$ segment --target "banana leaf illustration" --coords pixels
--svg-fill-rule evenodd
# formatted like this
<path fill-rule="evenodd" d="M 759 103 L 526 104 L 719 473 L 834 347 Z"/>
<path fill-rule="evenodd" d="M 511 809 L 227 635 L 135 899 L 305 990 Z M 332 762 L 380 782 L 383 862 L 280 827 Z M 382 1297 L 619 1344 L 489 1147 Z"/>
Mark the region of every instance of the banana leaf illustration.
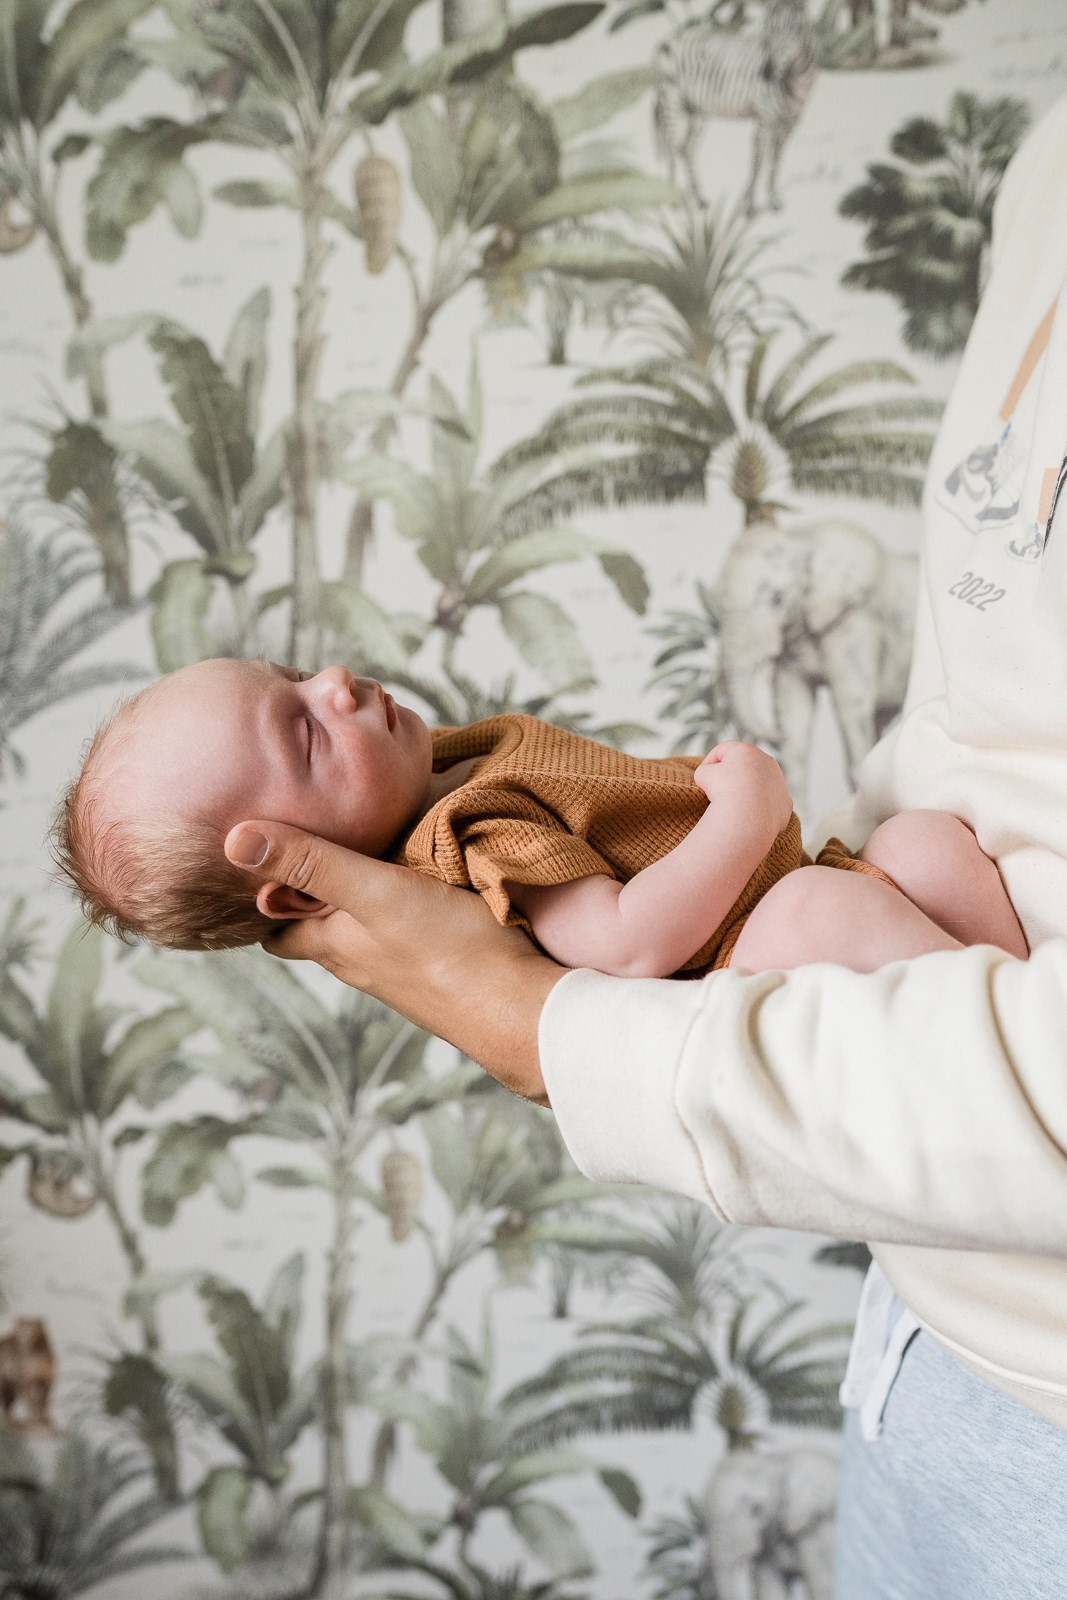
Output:
<path fill-rule="evenodd" d="M 494 463 L 479 471 L 477 464 L 482 432 L 483 398 L 477 363 L 472 363 L 466 406 L 462 411 L 439 379 L 430 385 L 440 410 L 449 404 L 466 425 L 464 436 L 436 425 L 433 430 L 433 470 L 426 474 L 388 455 L 367 456 L 348 465 L 344 477 L 368 496 L 391 502 L 398 532 L 415 545 L 420 561 L 438 586 L 434 623 L 442 638 L 444 668 L 450 671 L 468 616 L 477 608 L 492 608 L 517 651 L 557 690 L 592 681 L 592 666 L 575 624 L 558 601 L 525 586 L 530 576 L 539 569 L 594 556 L 627 605 L 640 613 L 648 591 L 641 567 L 630 556 L 569 527 L 549 523 L 515 532 L 514 523 L 525 519 L 524 502 L 533 475 L 525 466 L 509 472 Z"/>
<path fill-rule="evenodd" d="M 254 1484 L 264 1485 L 270 1493 L 279 1538 L 288 1512 L 280 1491 L 291 1475 L 290 1449 L 317 1414 L 320 1378 L 316 1362 L 299 1374 L 295 1365 L 295 1341 L 300 1319 L 304 1259 L 296 1253 L 281 1263 L 266 1286 L 262 1305 L 256 1305 L 245 1291 L 210 1274 L 199 1281 L 198 1292 L 221 1355 L 203 1353 L 169 1357 L 164 1364 L 166 1373 L 222 1435 L 239 1460 L 210 1468 L 196 1489 L 198 1524 L 204 1549 L 228 1573 L 247 1558 L 254 1538 L 246 1518 Z"/>
<path fill-rule="evenodd" d="M 322 599 L 317 517 L 321 471 L 317 416 L 327 294 L 324 271 L 331 247 L 327 224 L 338 222 L 356 237 L 363 233 L 359 217 L 331 188 L 330 173 L 356 134 L 458 77 L 478 78 L 526 46 L 568 37 L 599 14 L 598 4 L 578 3 L 537 11 L 514 23 L 502 23 L 412 62 L 402 52 L 406 25 L 419 0 L 273 0 L 269 7 L 252 0 L 231 0 L 224 9 L 198 6 L 189 18 L 202 47 L 239 76 L 240 89 L 231 102 L 186 122 L 160 116 L 107 134 L 87 197 L 90 250 L 109 260 L 120 254 L 130 229 L 163 204 L 180 232 L 197 232 L 202 204 L 197 183 L 184 158 L 193 145 L 215 140 L 273 152 L 284 170 L 281 182 L 222 193 L 240 204 L 288 204 L 299 214 L 303 256 L 297 292 L 293 366 L 293 402 L 288 454 L 292 531 L 290 658 L 312 668 L 320 659 Z"/>
<path fill-rule="evenodd" d="M 92 687 L 142 678 L 142 670 L 134 664 L 112 661 L 73 666 L 74 660 L 130 614 L 103 597 L 69 610 L 70 592 L 99 576 L 99 564 L 85 547 L 56 530 L 36 537 L 17 514 L 0 525 L 0 774 L 8 763 L 16 774 L 24 770 L 23 758 L 11 741 L 15 731 L 43 710 Z"/>
<path fill-rule="evenodd" d="M 137 963 L 137 977 L 186 1004 L 214 1036 L 216 1051 L 196 1059 L 199 1066 L 239 1093 L 251 1115 L 226 1125 L 222 1119 L 202 1117 L 170 1126 L 145 1171 L 145 1188 L 156 1204 L 173 1205 L 207 1181 L 219 1182 L 220 1158 L 244 1132 L 281 1139 L 296 1147 L 296 1161 L 260 1170 L 259 1179 L 280 1187 L 313 1187 L 330 1195 L 334 1215 L 326 1271 L 324 1315 L 327 1333 L 320 1371 L 323 1465 L 315 1569 L 323 1582 L 339 1582 L 345 1569 L 351 1492 L 347 1454 L 350 1357 L 347 1334 L 354 1296 L 356 1203 L 361 1197 L 381 1206 L 381 1197 L 359 1177 L 360 1157 L 386 1124 L 388 1101 L 420 1077 L 427 1036 L 367 997 L 346 990 L 335 1012 L 286 968 L 259 952 L 233 952 L 226 961 L 174 960 L 148 954 Z M 230 1477 L 214 1493 L 235 1505 L 243 1494 Z M 240 1170 L 226 1166 L 235 1186 L 244 1184 Z"/>
<path fill-rule="evenodd" d="M 534 1492 L 544 1484 L 594 1470 L 613 1499 L 632 1518 L 640 1512 L 640 1492 L 629 1474 L 599 1465 L 581 1451 L 558 1446 L 526 1451 L 518 1441 L 540 1402 L 523 1397 L 514 1389 L 493 1393 L 494 1348 L 489 1323 L 485 1323 L 480 1348 L 473 1347 L 456 1329 L 449 1329 L 449 1398 L 443 1401 L 410 1385 L 377 1394 L 374 1406 L 410 1426 L 421 1449 L 433 1459 L 453 1494 L 450 1520 L 460 1533 L 459 1555 L 467 1560 L 471 1540 L 489 1512 L 502 1514 L 528 1549 L 556 1578 L 590 1572 L 590 1555 L 575 1520 L 558 1505 Z"/>
<path fill-rule="evenodd" d="M 514 74 L 499 72 L 449 95 L 442 109 L 425 97 L 399 113 L 397 120 L 408 146 L 412 184 L 433 225 L 438 243 L 421 277 L 415 259 L 402 249 L 397 253 L 410 278 L 414 307 L 412 326 L 389 387 L 392 395 L 404 394 L 439 312 L 472 281 L 481 280 L 494 315 L 506 318 L 522 313 L 530 285 L 547 272 L 589 281 L 623 275 L 635 252 L 604 229 L 603 217 L 616 212 L 637 213 L 678 200 L 677 190 L 582 138 L 625 108 L 645 85 L 647 74 L 630 72 L 597 78 L 577 94 L 548 104 Z M 372 501 L 360 497 L 350 519 L 345 578 L 359 585 L 367 547 L 373 531 Z M 371 440 L 370 453 L 384 453 L 392 434 L 392 422 L 384 421 Z M 592 226 L 599 219 L 597 238 L 572 236 L 578 225 Z M 464 113 L 457 132 L 454 96 L 460 95 Z"/>
<path fill-rule="evenodd" d="M 285 430 L 261 437 L 261 403 L 267 363 L 266 340 L 270 309 L 269 290 L 258 289 L 237 312 L 220 358 L 215 358 L 202 338 L 172 322 L 156 318 L 146 333 L 179 423 L 159 418 L 103 425 L 109 443 L 124 454 L 161 499 L 203 554 L 167 563 L 151 588 L 152 628 L 158 662 L 164 671 L 217 654 L 245 654 L 254 647 L 255 605 L 247 583 L 255 568 L 254 541 L 284 494 L 286 466 Z M 220 637 L 207 624 L 214 591 L 220 584 L 230 599 L 231 633 Z"/>
<path fill-rule="evenodd" d="M 84 152 L 91 142 L 88 134 L 70 131 L 66 114 L 74 97 L 86 110 L 97 111 L 136 77 L 141 63 L 130 55 L 126 72 L 102 77 L 98 64 L 126 39 L 130 26 L 151 9 L 155 0 L 80 0 L 68 7 L 60 0 L 2 0 L 0 7 L 0 50 L 5 64 L 0 89 L 0 255 L 29 249 L 38 236 L 43 240 L 78 329 L 83 328 L 93 316 L 81 265 L 74 255 L 60 215 L 59 189 L 66 163 Z M 129 540 L 119 495 L 99 496 L 109 514 L 97 516 L 90 529 L 102 554 L 107 595 L 115 605 L 127 604 L 130 598 Z M 82 367 L 91 417 L 99 420 L 110 412 L 105 372 L 98 352 Z M 12 207 L 21 206 L 25 221 L 16 220 Z"/>
<path fill-rule="evenodd" d="M 36 1082 L 28 1089 L 6 1080 L 0 1082 L 0 1114 L 22 1130 L 22 1143 L 4 1148 L 3 1161 L 25 1159 L 30 1202 L 59 1218 L 78 1218 L 98 1206 L 114 1229 L 133 1284 L 143 1279 L 149 1267 L 141 1238 L 128 1212 L 120 1181 L 124 1149 L 145 1134 L 128 1116 L 133 1102 L 146 1109 L 160 1105 L 188 1081 L 189 1071 L 180 1058 L 181 1046 L 196 1026 L 195 1015 L 180 1003 L 145 1016 L 102 999 L 106 937 L 97 929 L 76 923 L 60 946 L 46 1000 L 41 1009 L 15 971 L 24 963 L 20 907 L 15 904 L 0 935 L 0 1033 L 18 1047 Z M 171 1498 L 177 1491 L 177 1457 L 172 1429 L 161 1422 L 155 1434 L 153 1455 L 161 1493 Z M 162 1338 L 152 1303 L 145 1303 L 136 1312 L 145 1352 L 159 1352 Z"/>

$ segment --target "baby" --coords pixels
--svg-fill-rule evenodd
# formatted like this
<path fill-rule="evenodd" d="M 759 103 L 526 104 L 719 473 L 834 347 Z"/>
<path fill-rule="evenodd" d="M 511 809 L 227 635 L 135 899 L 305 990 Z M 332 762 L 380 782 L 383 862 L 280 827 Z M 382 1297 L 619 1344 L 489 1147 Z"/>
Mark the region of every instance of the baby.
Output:
<path fill-rule="evenodd" d="M 773 758 L 747 743 L 722 743 L 705 758 L 639 759 L 522 715 L 501 715 L 463 728 L 434 730 L 376 683 L 336 665 L 314 674 L 260 660 L 218 659 L 172 672 L 118 708 L 94 739 L 53 828 L 57 860 L 92 922 L 177 949 L 219 949 L 257 942 L 282 921 L 326 914 L 331 908 L 284 884 L 255 885 L 223 855 L 224 836 L 240 820 L 260 818 L 290 823 L 354 850 L 410 865 L 481 892 L 500 921 L 521 924 L 558 962 L 629 976 L 693 975 L 727 963 L 745 970 L 779 969 L 821 959 L 868 971 L 889 961 L 968 943 L 994 943 L 1023 958 L 1028 948 L 996 869 L 962 821 L 933 811 L 906 813 L 877 828 L 858 860 L 833 840 L 813 866 L 802 853 L 799 825 L 781 772 Z"/>

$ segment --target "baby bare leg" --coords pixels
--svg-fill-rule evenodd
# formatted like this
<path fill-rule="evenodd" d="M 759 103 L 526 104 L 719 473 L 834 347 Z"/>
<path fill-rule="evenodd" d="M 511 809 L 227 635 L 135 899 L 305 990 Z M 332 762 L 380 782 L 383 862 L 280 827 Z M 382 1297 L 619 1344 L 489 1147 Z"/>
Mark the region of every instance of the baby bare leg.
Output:
<path fill-rule="evenodd" d="M 893 961 L 962 946 L 897 890 L 875 878 L 830 867 L 812 866 L 800 868 L 778 881 L 759 902 L 740 933 L 730 965 L 732 970 L 755 971 L 787 969 L 813 962 L 828 962 L 866 973 Z"/>
<path fill-rule="evenodd" d="M 1025 939 L 995 863 L 982 851 L 973 832 L 959 819 L 947 813 L 921 810 L 894 815 L 874 831 L 861 852 L 862 858 L 881 868 L 920 910 L 964 945 L 991 943 L 1022 959 L 1029 955 Z"/>

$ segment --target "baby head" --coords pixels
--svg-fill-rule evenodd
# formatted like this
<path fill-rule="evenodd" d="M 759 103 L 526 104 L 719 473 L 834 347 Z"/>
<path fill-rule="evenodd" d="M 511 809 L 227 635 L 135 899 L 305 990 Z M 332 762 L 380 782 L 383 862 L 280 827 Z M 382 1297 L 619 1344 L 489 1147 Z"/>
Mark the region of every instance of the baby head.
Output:
<path fill-rule="evenodd" d="M 137 935 L 164 947 L 216 950 L 257 942 L 282 920 L 321 914 L 329 908 L 298 890 L 274 882 L 257 886 L 225 857 L 223 843 L 230 828 L 244 819 L 290 823 L 364 854 L 380 856 L 427 808 L 432 767 L 430 732 L 416 712 L 396 704 L 378 683 L 335 665 L 313 674 L 259 660 L 216 659 L 174 671 L 118 707 L 91 742 L 81 769 L 62 799 L 53 832 L 56 861 L 91 921 L 127 939 Z"/>

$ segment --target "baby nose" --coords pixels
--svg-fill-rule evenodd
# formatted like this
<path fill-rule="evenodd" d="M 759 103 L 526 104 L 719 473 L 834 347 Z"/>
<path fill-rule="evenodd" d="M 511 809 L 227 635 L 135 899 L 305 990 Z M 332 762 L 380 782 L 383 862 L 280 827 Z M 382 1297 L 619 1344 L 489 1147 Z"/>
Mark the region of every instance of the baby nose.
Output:
<path fill-rule="evenodd" d="M 352 673 L 343 665 L 335 664 L 320 671 L 316 676 L 316 681 L 329 696 L 331 702 L 343 709 L 350 709 L 355 703 L 355 680 Z"/>

